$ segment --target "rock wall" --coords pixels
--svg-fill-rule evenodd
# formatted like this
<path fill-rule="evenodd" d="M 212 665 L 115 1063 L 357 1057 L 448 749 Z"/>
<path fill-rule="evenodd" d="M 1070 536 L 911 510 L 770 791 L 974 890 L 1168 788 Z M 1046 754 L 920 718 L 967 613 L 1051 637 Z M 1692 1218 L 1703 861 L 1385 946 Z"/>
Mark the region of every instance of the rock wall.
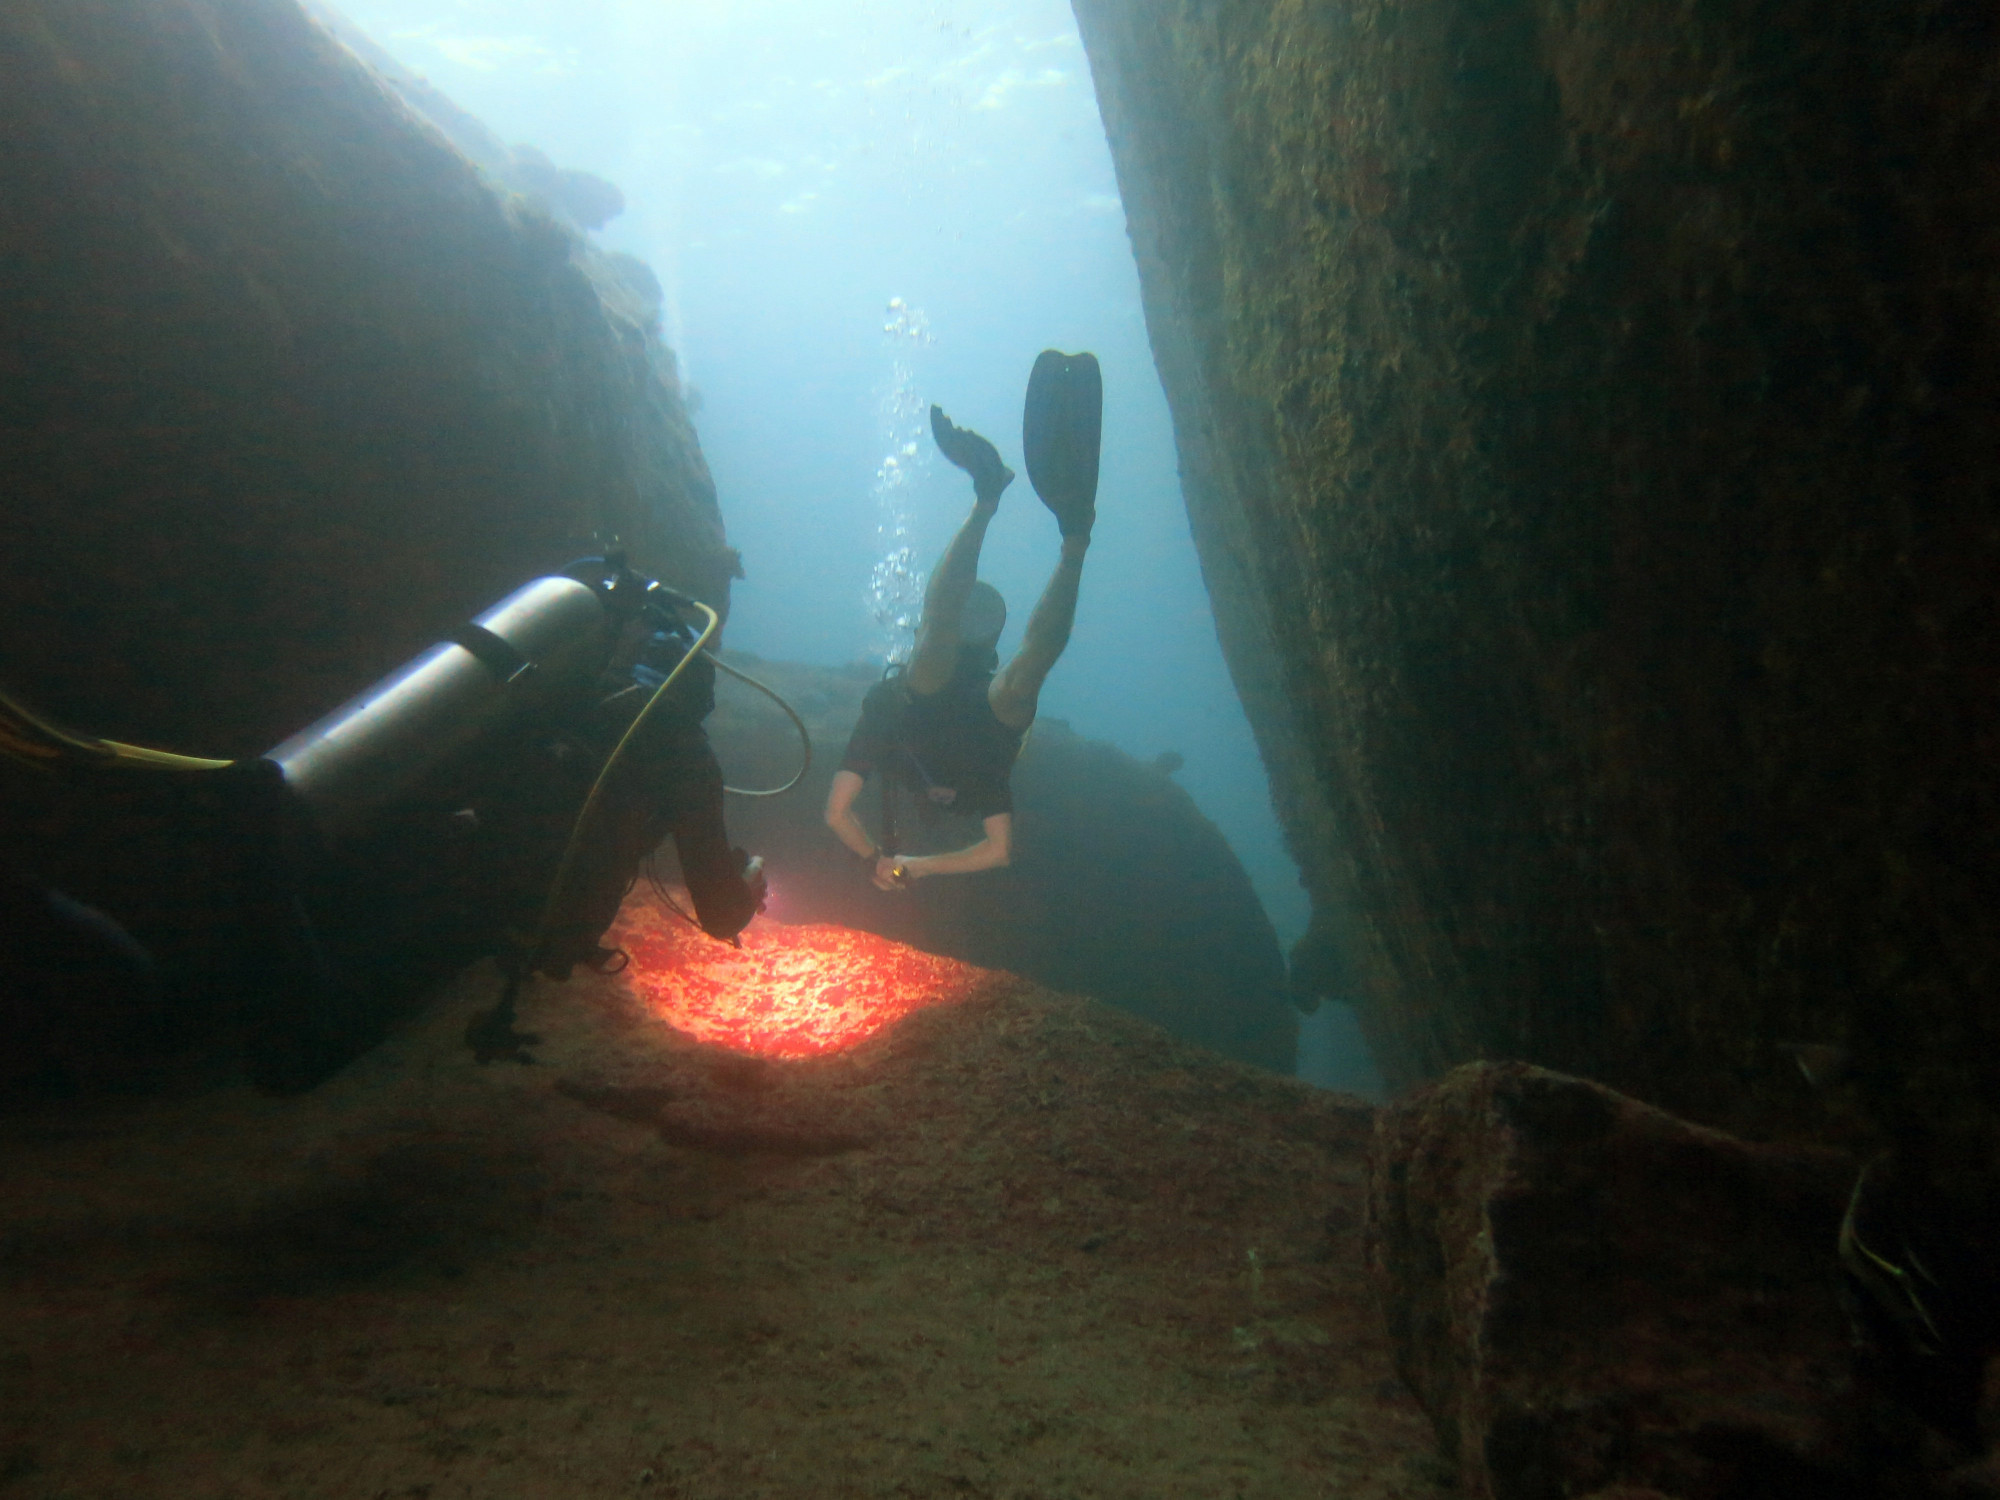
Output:
<path fill-rule="evenodd" d="M 1316 904 L 1298 981 L 1357 998 L 1387 1073 L 1404 1083 L 1476 1056 L 1523 1058 L 1600 1078 L 1703 1119 L 1765 1129 L 1802 1125 L 1814 1110 L 1781 1042 L 1847 1047 L 1873 1124 L 1977 1176 L 1994 1157 L 2000 938 L 1983 893 L 2000 887 L 1997 477 L 2000 473 L 2000 34 L 1991 7 L 1966 3 L 1721 5 L 1689 0 L 1075 0 L 1124 194 L 1156 354 L 1174 408 L 1188 503 L 1226 646 Z"/>
<path fill-rule="evenodd" d="M 1688 1124 L 1596 1085 L 1516 1064 L 1469 1065 L 1377 1114 L 1366 1239 L 1401 1373 L 1432 1417 L 1469 1500 L 1541 1500 L 1541 1496 L 1848 1496 L 1928 1493 L 1881 1483 L 1902 1458 L 1869 1427 L 1834 1245 L 1855 1167 L 1847 1156 L 1818 1148 L 1751 1144 Z"/>
<path fill-rule="evenodd" d="M 642 276 L 591 249 L 576 226 L 479 167 L 392 87 L 288 0 L 20 0 L 0 10 L 0 688 L 82 731 L 214 757 L 258 755 L 508 592 L 617 531 L 646 568 L 723 608 L 737 566 Z M 139 1027 L 96 1026 L 94 1017 L 146 1009 L 115 982 L 94 997 L 15 941 L 0 960 L 42 981 L 0 985 L 0 1029 L 17 1042 L 0 1068 L 0 1090 L 57 1056 L 69 1077 L 96 1068 L 106 1047 L 169 1045 L 272 1003 L 272 921 L 245 899 L 273 885 L 254 865 L 268 833 L 240 826 L 233 800 L 198 778 L 120 774 L 49 777 L 0 759 L 0 872 L 21 890 L 42 879 L 118 918 L 158 958 L 165 994 Z"/>
<path fill-rule="evenodd" d="M 1284 963 L 1275 934 L 1234 852 L 1166 770 L 1072 733 L 1060 720 L 1037 721 L 1014 772 L 1016 843 L 1010 868 L 974 876 L 920 882 L 907 893 L 879 893 L 822 823 L 825 800 L 864 695 L 880 675 L 870 667 L 831 669 L 745 659 L 738 663 L 792 700 L 810 725 L 815 747 L 812 769 L 802 787 L 780 799 L 729 801 L 731 840 L 767 857 L 771 867 L 772 914 L 787 922 L 829 921 L 882 934 L 936 953 L 1018 973 L 1059 989 L 1090 994 L 1227 1056 L 1289 1074 L 1296 1066 L 1297 1019 L 1286 998 Z M 724 678 L 708 728 L 731 783 L 751 787 L 779 786 L 798 768 L 797 734 L 768 702 Z M 977 825 L 948 817 L 926 829 L 905 796 L 897 827 L 908 851 L 959 847 L 977 837 Z M 859 807 L 871 829 L 881 822 L 877 784 L 871 782 Z"/>
<path fill-rule="evenodd" d="M 538 571 L 560 563 L 608 526 L 673 583 L 723 604 L 735 565 L 667 351 L 638 316 L 610 311 L 594 288 L 581 236 L 533 203 L 498 187 L 290 0 L 25 0 L 0 9 L 0 474 L 5 474 L 7 525 L 0 546 L 0 681 L 42 708 L 95 732 L 214 756 L 261 752 Z"/>

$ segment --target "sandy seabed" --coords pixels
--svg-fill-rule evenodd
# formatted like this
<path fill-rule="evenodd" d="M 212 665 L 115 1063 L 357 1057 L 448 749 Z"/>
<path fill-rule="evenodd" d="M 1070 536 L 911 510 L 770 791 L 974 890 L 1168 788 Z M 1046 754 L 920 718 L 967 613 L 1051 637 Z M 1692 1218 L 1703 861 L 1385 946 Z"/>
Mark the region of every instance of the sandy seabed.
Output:
<path fill-rule="evenodd" d="M 265 1496 L 437 1500 L 465 1497 L 1428 1497 L 1448 1492 L 1429 1427 L 1396 1380 L 1361 1262 L 1360 1225 L 1370 1113 L 1357 1102 L 1213 1058 L 1107 1008 L 948 962 L 952 1003 L 912 1014 L 848 1051 L 802 1060 L 766 1060 L 697 1041 L 665 1024 L 643 976 L 589 977 L 529 991 L 522 1022 L 542 1035 L 535 1066 L 476 1064 L 459 1039 L 497 983 L 482 965 L 366 1058 L 308 1097 L 275 1101 L 231 1085 L 0 1115 L 0 1498 Z"/>

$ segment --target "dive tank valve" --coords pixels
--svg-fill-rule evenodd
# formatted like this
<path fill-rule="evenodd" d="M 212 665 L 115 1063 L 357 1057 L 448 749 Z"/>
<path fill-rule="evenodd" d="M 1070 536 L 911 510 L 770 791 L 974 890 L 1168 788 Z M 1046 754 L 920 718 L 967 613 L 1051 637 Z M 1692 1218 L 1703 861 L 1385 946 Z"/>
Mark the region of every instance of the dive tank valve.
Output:
<path fill-rule="evenodd" d="M 440 643 L 267 753 L 327 839 L 334 845 L 356 834 L 427 776 L 497 726 L 587 685 L 601 667 L 611 643 L 611 620 L 598 591 L 572 577 L 549 576 L 525 584 Z"/>

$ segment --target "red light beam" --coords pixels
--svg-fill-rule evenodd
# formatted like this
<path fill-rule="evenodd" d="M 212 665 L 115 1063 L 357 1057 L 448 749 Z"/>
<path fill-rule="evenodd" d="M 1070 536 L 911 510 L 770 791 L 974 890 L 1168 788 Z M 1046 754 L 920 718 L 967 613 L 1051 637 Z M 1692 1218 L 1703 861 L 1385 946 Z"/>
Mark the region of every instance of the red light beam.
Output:
<path fill-rule="evenodd" d="M 623 981 L 657 1016 L 697 1039 L 760 1056 L 786 1058 L 814 1056 L 850 1048 L 916 1010 L 970 999 L 992 976 L 969 964 L 930 955 L 872 934 L 829 925 L 787 926 L 760 915 L 743 933 L 741 950 L 706 936 L 642 887 L 625 905 L 606 940 L 631 954 Z"/>

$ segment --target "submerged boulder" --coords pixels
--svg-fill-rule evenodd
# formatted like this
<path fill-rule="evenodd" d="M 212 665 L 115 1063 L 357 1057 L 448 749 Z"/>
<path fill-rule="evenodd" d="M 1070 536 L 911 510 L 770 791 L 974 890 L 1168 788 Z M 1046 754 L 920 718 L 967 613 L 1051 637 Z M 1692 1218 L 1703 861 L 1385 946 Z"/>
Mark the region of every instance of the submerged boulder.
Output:
<path fill-rule="evenodd" d="M 1038 720 L 1014 769 L 1015 836 L 1012 866 L 972 876 L 924 880 L 905 893 L 882 894 L 822 823 L 826 794 L 866 692 L 881 674 L 873 667 L 830 669 L 729 657 L 791 699 L 812 728 L 815 761 L 805 784 L 782 799 L 730 801 L 731 839 L 770 860 L 774 915 L 785 921 L 830 921 L 883 934 L 936 953 L 1018 973 L 1059 989 L 1090 994 L 1233 1058 L 1288 1073 L 1295 1065 L 1297 1019 L 1286 998 L 1284 963 L 1273 930 L 1227 840 L 1163 768 L 1075 734 L 1061 720 Z M 781 784 L 798 766 L 797 735 L 771 705 L 725 680 L 709 730 L 732 784 L 753 787 Z M 908 851 L 962 846 L 980 836 L 976 823 L 948 818 L 926 827 L 904 798 L 899 824 Z M 860 810 L 871 827 L 879 827 L 878 789 L 872 781 Z"/>
<path fill-rule="evenodd" d="M 534 200 L 539 207 L 557 214 L 581 230 L 596 230 L 624 212 L 627 201 L 615 185 L 586 171 L 562 167 L 537 148 L 529 144 L 506 145 L 493 130 L 426 79 L 403 65 L 328 0 L 300 0 L 306 11 L 378 75 L 414 111 L 435 126 L 469 160 L 481 167 L 493 181 Z"/>
<path fill-rule="evenodd" d="M 0 9 L 0 462 L 7 477 L 7 544 L 0 556 L 0 681 L 47 710 L 92 731 L 216 756 L 262 752 L 536 573 L 560 565 L 608 529 L 672 584 L 723 605 L 735 564 L 669 353 L 639 315 L 608 306 L 593 284 L 579 233 L 491 180 L 369 67 L 286 0 L 29 0 Z"/>
<path fill-rule="evenodd" d="M 1314 902 L 1314 930 L 1293 968 L 1300 980 L 1358 1003 L 1385 1074 L 1403 1085 L 1477 1057 L 1517 1057 L 1597 1078 L 1710 1123 L 1804 1132 L 1820 1117 L 1782 1043 L 1846 1046 L 1877 1131 L 1926 1149 L 1946 1191 L 1974 1204 L 2000 1199 L 2000 934 L 1987 893 L 2000 888 L 2000 691 L 2000 506 L 2000 32 L 1989 4 L 1797 0 L 1755 6 L 1535 0 L 1076 0 L 1136 251 L 1153 345 L 1175 417 L 1187 505 L 1225 646 Z"/>
<path fill-rule="evenodd" d="M 48 716 L 93 734 L 217 758 L 256 757 L 512 591 L 617 533 L 642 568 L 724 609 L 737 562 L 639 270 L 596 258 L 577 229 L 496 180 L 385 80 L 288 0 L 23 0 L 0 6 L 0 459 L 6 518 L 0 549 L 0 688 Z M 241 819 L 255 780 L 124 772 L 57 778 L 0 758 L 0 860 L 27 881 L 113 915 L 159 964 L 176 1033 L 272 1001 L 287 979 L 322 970 L 311 945 L 288 941 L 285 902 L 253 912 L 281 864 L 275 820 Z M 9 1035 L 32 1040 L 45 1013 L 64 1012 L 98 1049 L 111 1043 L 95 1016 L 141 1005 L 136 993 L 84 1006 L 63 985 L 36 982 L 8 998 L 34 1012 Z M 36 945 L 9 930 L 0 965 L 43 972 Z M 27 1044 L 0 1061 L 0 1085 L 41 1065 Z"/>
<path fill-rule="evenodd" d="M 1377 1114 L 1367 1239 L 1403 1376 L 1430 1414 L 1473 1500 L 1541 1500 L 1552 1495 L 1818 1497 L 1861 1493 L 1854 1364 L 1834 1245 L 1855 1165 L 1837 1152 L 1751 1144 L 1682 1121 L 1597 1085 L 1516 1064 L 1461 1067 L 1439 1084 Z"/>

